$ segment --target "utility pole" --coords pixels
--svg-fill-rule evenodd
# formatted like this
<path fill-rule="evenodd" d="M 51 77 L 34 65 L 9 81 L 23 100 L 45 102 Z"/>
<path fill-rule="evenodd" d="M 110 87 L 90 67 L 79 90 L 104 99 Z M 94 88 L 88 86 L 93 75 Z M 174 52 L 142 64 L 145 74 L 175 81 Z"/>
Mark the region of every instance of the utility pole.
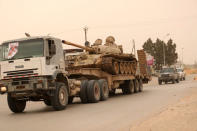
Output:
<path fill-rule="evenodd" d="M 183 65 L 183 49 L 185 48 L 182 48 L 182 67 Z"/>
<path fill-rule="evenodd" d="M 136 57 L 136 53 L 135 44 L 135 40 L 133 38 L 133 48 L 132 52 L 134 52 L 134 56 Z"/>
<path fill-rule="evenodd" d="M 85 33 L 85 43 L 87 40 L 87 35 L 88 27 L 86 25 L 83 29 Z"/>

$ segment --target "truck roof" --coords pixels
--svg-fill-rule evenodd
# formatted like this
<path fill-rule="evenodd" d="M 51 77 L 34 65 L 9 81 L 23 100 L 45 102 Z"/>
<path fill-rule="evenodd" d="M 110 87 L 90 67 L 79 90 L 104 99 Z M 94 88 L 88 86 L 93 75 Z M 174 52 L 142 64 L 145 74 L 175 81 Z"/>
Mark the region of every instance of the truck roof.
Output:
<path fill-rule="evenodd" d="M 26 37 L 17 39 L 7 40 L 8 41 L 4 41 L 0 44 L 5 43 L 6 43 L 18 41 L 22 41 L 26 40 L 37 39 L 41 38 L 46 39 L 51 39 L 49 38 L 53 39 L 56 38 L 54 39 L 59 39 L 51 36 L 34 36 L 32 37 Z"/>

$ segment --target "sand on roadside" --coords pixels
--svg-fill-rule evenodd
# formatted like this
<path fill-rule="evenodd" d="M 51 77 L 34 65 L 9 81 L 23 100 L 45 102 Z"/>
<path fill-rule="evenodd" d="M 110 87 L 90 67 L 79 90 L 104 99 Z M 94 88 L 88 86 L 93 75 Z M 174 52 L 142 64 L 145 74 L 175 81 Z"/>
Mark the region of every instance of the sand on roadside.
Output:
<path fill-rule="evenodd" d="M 172 105 L 170 105 L 165 109 L 159 113 L 151 117 L 144 121 L 139 124 L 135 125 L 130 128 L 130 131 L 197 131 L 197 87 L 195 88 L 193 88 L 191 93 L 189 94 L 191 95 L 186 96 L 178 101 L 178 102 Z"/>

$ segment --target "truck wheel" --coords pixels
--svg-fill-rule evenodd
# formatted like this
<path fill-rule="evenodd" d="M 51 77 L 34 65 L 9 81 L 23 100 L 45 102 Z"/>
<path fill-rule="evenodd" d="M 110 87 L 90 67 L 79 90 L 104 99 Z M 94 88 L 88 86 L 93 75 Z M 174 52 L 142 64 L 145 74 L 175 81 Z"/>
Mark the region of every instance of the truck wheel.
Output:
<path fill-rule="evenodd" d="M 88 102 L 87 95 L 87 90 L 88 80 L 83 80 L 85 81 L 82 81 L 80 89 L 80 95 L 79 93 L 80 97 L 82 103 L 87 103 Z"/>
<path fill-rule="evenodd" d="M 125 83 L 126 84 L 122 85 L 122 88 L 123 94 L 130 94 L 134 92 L 134 85 L 133 80 L 128 80 L 130 81 L 125 81 Z"/>
<path fill-rule="evenodd" d="M 51 106 L 51 100 L 45 99 L 44 101 L 45 105 L 50 106 Z"/>
<path fill-rule="evenodd" d="M 65 109 L 67 104 L 68 104 L 68 92 L 67 88 L 64 83 L 61 83 L 57 82 L 56 84 L 56 88 L 53 92 L 53 96 L 51 98 L 51 102 L 54 109 L 58 111 L 61 110 Z"/>
<path fill-rule="evenodd" d="M 136 80 L 134 80 L 134 91 L 135 93 L 139 92 L 139 82 L 136 78 Z"/>
<path fill-rule="evenodd" d="M 117 62 L 113 62 L 113 68 L 112 66 L 114 74 L 119 74 L 119 63 Z"/>
<path fill-rule="evenodd" d="M 177 80 L 177 83 L 179 83 L 179 77 Z"/>
<path fill-rule="evenodd" d="M 183 80 L 185 80 L 185 77 L 183 77 Z"/>
<path fill-rule="evenodd" d="M 109 95 L 109 90 L 107 81 L 103 79 L 99 80 L 98 82 L 100 86 L 100 100 L 103 101 L 108 99 Z"/>
<path fill-rule="evenodd" d="M 100 99 L 100 87 L 98 81 L 94 80 L 90 80 L 88 83 L 87 90 L 88 102 L 95 103 L 99 101 Z"/>
<path fill-rule="evenodd" d="M 11 97 L 11 94 L 8 94 L 7 97 L 8 105 L 11 111 L 15 113 L 19 113 L 23 112 L 26 106 L 26 101 L 20 100 L 16 100 L 15 98 Z"/>
<path fill-rule="evenodd" d="M 139 81 L 139 92 L 142 92 L 143 90 L 143 83 L 141 78 Z"/>
<path fill-rule="evenodd" d="M 68 99 L 68 104 L 72 104 L 73 102 L 74 96 L 69 96 Z"/>

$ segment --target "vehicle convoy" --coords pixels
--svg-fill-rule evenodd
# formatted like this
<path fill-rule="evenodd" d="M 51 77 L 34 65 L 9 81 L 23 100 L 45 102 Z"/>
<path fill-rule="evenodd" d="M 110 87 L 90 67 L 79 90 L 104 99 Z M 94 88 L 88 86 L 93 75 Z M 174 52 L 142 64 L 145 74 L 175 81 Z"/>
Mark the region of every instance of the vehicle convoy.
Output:
<path fill-rule="evenodd" d="M 101 40 L 97 40 L 92 47 L 88 46 L 82 46 L 75 44 L 49 36 L 41 36 L 39 37 L 30 37 L 2 42 L 0 48 L 1 52 L 0 53 L 0 93 L 2 94 L 7 93 L 7 99 L 10 110 L 16 113 L 23 112 L 26 106 L 26 101 L 44 101 L 45 105 L 51 106 L 56 110 L 63 110 L 68 103 L 72 103 L 74 97 L 79 97 L 83 103 L 93 102 L 97 102 L 100 100 L 107 100 L 109 93 L 114 94 L 117 88 L 121 88 L 124 94 L 130 94 L 134 92 L 139 92 L 143 90 L 143 83 L 147 83 L 151 78 L 147 71 L 145 54 L 143 50 L 138 51 L 138 62 L 132 54 L 124 54 L 121 46 L 116 46 L 114 37 L 108 37 L 105 45 L 101 45 Z M 74 45 L 82 49 L 78 49 L 64 50 L 62 44 Z"/>
<path fill-rule="evenodd" d="M 181 81 L 185 80 L 185 77 L 186 75 L 183 69 L 181 68 L 176 68 L 179 75 L 179 77 Z"/>
<path fill-rule="evenodd" d="M 174 85 L 175 82 L 179 83 L 179 75 L 176 69 L 177 68 L 169 67 L 164 67 L 166 68 L 162 68 L 161 72 L 160 70 L 160 76 L 159 74 L 158 81 L 159 85 L 161 85 L 163 81 L 164 82 L 165 82 L 166 85 L 168 82 L 172 82 Z"/>

